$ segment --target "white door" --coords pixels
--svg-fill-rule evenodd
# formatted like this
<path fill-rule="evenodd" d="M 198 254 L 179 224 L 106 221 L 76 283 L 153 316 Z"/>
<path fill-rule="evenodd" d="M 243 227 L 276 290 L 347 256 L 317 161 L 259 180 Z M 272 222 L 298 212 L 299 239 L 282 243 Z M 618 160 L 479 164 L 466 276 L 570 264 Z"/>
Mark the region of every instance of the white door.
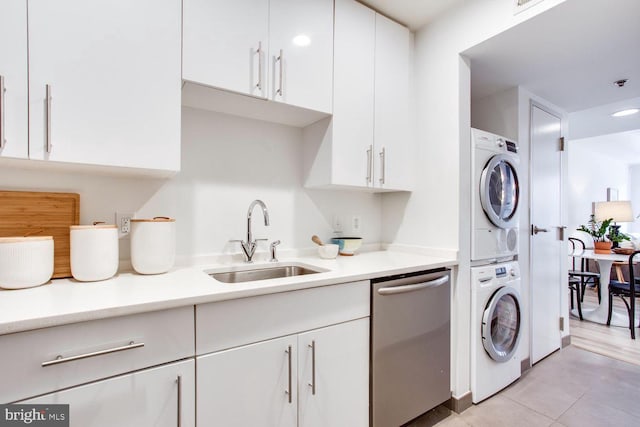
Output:
<path fill-rule="evenodd" d="M 0 157 L 28 158 L 27 86 L 27 5 L 26 0 L 1 0 L 0 5 L 0 143 Z"/>
<path fill-rule="evenodd" d="M 270 54 L 269 67 L 271 71 L 269 98 L 285 103 L 323 112 L 332 113 L 333 53 L 333 0 L 271 0 L 269 4 L 270 10 L 269 33 L 269 50 Z"/>
<path fill-rule="evenodd" d="M 387 189 L 406 190 L 411 188 L 412 169 L 411 146 L 409 127 L 409 105 L 410 33 L 409 29 L 379 14 L 376 14 L 375 47 L 375 132 L 374 139 L 375 151 L 374 186 Z"/>
<path fill-rule="evenodd" d="M 113 0 L 109 1 L 87 0 L 30 0 L 28 4 L 29 34 L 29 147 L 31 159 L 179 171 L 180 161 L 181 73 L 181 0 Z M 49 104 L 47 101 L 47 84 L 51 88 Z M 49 124 L 51 145 L 46 144 Z"/>
<path fill-rule="evenodd" d="M 532 104 L 531 121 L 531 244 L 530 260 L 531 270 L 530 276 L 531 314 L 531 362 L 535 363 L 561 347 L 561 333 L 559 328 L 561 292 L 566 291 L 566 268 L 564 274 L 562 269 L 563 253 L 563 243 L 560 239 L 561 216 L 562 170 L 560 141 L 561 135 L 561 119 Z"/>
<path fill-rule="evenodd" d="M 267 97 L 267 80 L 269 4 L 269 0 L 184 0 L 183 12 L 184 16 L 183 67 L 183 78 L 190 81 L 237 92 L 262 97 Z"/>
<path fill-rule="evenodd" d="M 300 334 L 298 339 L 299 357 L 299 427 L 347 426 L 352 427 L 369 427 L 369 319 L 365 318 Z"/>
<path fill-rule="evenodd" d="M 21 402 L 33 404 L 69 404 L 70 427 L 154 426 L 159 427 L 172 427 L 177 425 L 185 427 L 195 426 L 195 377 L 194 362 L 191 360 L 146 370 L 68 389 Z"/>
<path fill-rule="evenodd" d="M 197 357 L 197 426 L 253 427 L 268 426 L 297 427 L 297 336 L 293 335 Z"/>
<path fill-rule="evenodd" d="M 347 185 L 360 187 L 373 185 L 373 167 L 374 113 L 375 12 L 354 0 L 335 0 L 334 86 L 332 168 L 332 184 Z"/>

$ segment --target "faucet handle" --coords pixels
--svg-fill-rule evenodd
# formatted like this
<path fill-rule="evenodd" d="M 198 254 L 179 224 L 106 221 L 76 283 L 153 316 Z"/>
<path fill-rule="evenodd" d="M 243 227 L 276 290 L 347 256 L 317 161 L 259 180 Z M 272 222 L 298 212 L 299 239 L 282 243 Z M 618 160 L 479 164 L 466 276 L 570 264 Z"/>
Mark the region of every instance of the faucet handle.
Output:
<path fill-rule="evenodd" d="M 233 243 L 236 242 L 241 243 L 245 242 L 244 241 L 240 239 L 232 239 L 227 242 Z"/>
<path fill-rule="evenodd" d="M 253 240 L 256 242 L 261 241 L 267 241 L 270 239 L 264 238 L 261 238 Z"/>
<path fill-rule="evenodd" d="M 276 256 L 276 246 L 280 244 L 282 242 L 279 240 L 275 240 L 277 241 L 273 241 L 270 245 L 270 251 L 271 257 L 270 262 L 278 262 L 278 260 Z"/>

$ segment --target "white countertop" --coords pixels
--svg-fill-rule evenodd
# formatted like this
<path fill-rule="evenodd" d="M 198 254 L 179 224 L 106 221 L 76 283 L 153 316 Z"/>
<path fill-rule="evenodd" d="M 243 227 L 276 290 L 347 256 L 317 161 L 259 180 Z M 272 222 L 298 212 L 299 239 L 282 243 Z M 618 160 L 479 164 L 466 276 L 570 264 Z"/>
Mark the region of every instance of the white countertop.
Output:
<path fill-rule="evenodd" d="M 278 263 L 270 264 L 276 266 L 285 263 L 299 263 L 322 268 L 330 271 L 307 275 L 233 284 L 222 283 L 210 277 L 204 270 L 217 269 L 232 266 L 219 264 L 175 269 L 165 274 L 144 276 L 134 273 L 121 273 L 106 281 L 84 283 L 69 279 L 54 280 L 49 284 L 33 288 L 17 290 L 0 290 L 0 335 L 34 329 L 90 320 L 211 302 L 322 286 L 457 265 L 456 259 L 389 251 L 378 251 L 361 253 L 351 257 L 340 256 L 334 260 L 326 260 L 315 257 L 302 257 L 283 259 Z M 241 264 L 234 264 L 234 267 L 246 267 Z M 266 263 L 257 263 L 253 266 L 260 266 Z"/>

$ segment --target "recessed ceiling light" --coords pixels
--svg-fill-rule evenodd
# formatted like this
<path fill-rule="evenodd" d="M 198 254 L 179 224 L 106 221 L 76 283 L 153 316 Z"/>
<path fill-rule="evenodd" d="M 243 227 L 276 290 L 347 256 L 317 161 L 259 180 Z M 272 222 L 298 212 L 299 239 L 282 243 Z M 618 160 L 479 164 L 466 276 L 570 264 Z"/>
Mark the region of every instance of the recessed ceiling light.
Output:
<path fill-rule="evenodd" d="M 614 117 L 621 117 L 631 115 L 640 112 L 640 109 L 636 108 L 630 108 L 632 109 L 627 109 L 616 112 L 611 115 Z"/>
<path fill-rule="evenodd" d="M 300 34 L 296 36 L 295 36 L 292 41 L 294 45 L 303 47 L 307 46 L 311 44 L 311 40 L 310 37 L 304 34 Z"/>

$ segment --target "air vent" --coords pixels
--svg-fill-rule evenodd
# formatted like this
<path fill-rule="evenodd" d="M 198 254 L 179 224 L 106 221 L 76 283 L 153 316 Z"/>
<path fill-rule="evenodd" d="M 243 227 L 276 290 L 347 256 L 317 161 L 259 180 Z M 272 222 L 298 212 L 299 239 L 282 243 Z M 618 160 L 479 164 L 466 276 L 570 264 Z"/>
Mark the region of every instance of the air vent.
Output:
<path fill-rule="evenodd" d="M 514 15 L 519 13 L 544 0 L 514 0 Z"/>

